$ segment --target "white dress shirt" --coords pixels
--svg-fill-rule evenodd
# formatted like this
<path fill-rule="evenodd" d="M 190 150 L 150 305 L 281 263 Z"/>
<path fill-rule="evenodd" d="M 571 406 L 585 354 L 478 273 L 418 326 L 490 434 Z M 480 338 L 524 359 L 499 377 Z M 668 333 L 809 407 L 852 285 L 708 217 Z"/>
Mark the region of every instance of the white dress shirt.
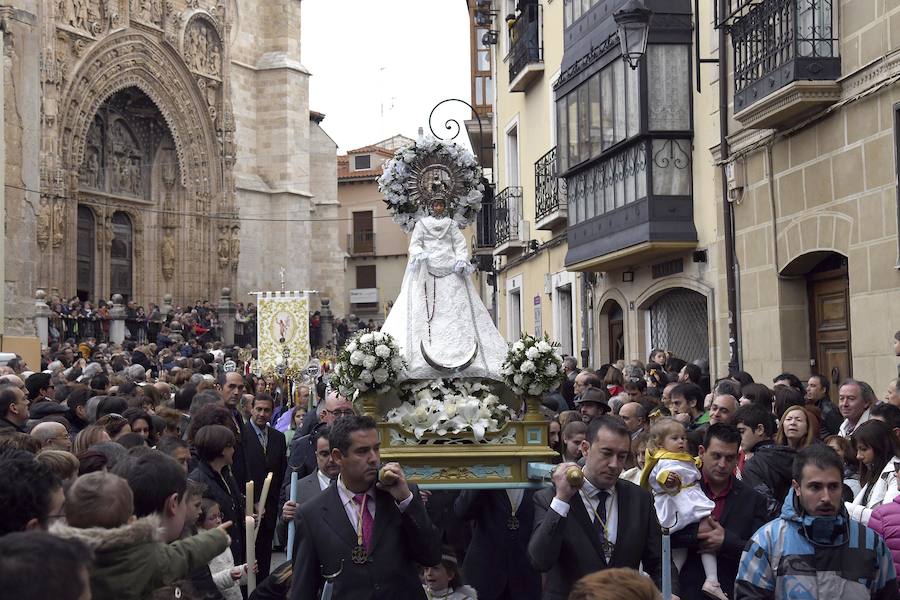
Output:
<path fill-rule="evenodd" d="M 506 491 L 511 507 L 511 511 L 514 515 L 518 510 L 524 496 L 524 489 L 507 489 Z"/>
<path fill-rule="evenodd" d="M 324 474 L 319 470 L 317 470 L 317 477 L 320 488 L 323 491 L 328 488 L 331 484 L 331 479 Z"/>
<path fill-rule="evenodd" d="M 352 526 L 354 531 L 360 531 L 359 526 L 360 508 L 354 499 L 355 493 L 349 490 L 344 484 L 341 477 L 339 476 L 337 483 L 339 493 L 343 506 Z M 366 501 L 366 508 L 374 519 L 376 510 L 375 488 L 371 487 L 366 493 L 368 497 Z M 412 493 L 403 501 L 396 504 L 400 512 L 404 513 L 413 499 L 413 494 Z"/>
<path fill-rule="evenodd" d="M 852 433 L 862 424 L 866 422 L 870 419 L 870 409 L 867 409 L 860 417 L 855 426 L 851 426 L 849 420 L 845 419 L 839 429 L 839 435 L 845 438 L 849 438 Z"/>
<path fill-rule="evenodd" d="M 607 518 L 606 523 L 607 540 L 614 545 L 617 539 L 617 497 L 615 485 L 606 491 L 608 494 L 605 504 Z M 601 492 L 585 478 L 583 486 L 579 492 L 590 520 L 593 524 L 596 517 L 595 510 L 599 512 L 597 493 Z M 567 516 L 570 509 L 570 504 L 556 498 L 551 501 L 550 508 L 563 517 Z"/>

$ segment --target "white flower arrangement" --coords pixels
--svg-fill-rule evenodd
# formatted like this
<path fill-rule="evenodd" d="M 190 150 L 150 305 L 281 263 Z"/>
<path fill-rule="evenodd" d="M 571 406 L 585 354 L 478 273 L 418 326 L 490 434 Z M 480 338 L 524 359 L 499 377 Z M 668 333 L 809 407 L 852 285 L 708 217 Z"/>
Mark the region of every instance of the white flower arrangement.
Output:
<path fill-rule="evenodd" d="M 434 433 L 440 436 L 471 431 L 477 441 L 483 441 L 485 434 L 500 431 L 514 416 L 513 412 L 493 391 L 490 386 L 480 382 L 436 379 L 417 383 L 406 388 L 409 400 L 386 414 L 387 422 L 401 425 L 405 430 L 410 431 L 420 440 L 426 433 Z"/>
<path fill-rule="evenodd" d="M 355 334 L 339 354 L 330 383 L 331 387 L 350 399 L 357 393 L 376 392 L 382 394 L 389 391 L 407 365 L 394 339 L 387 333 L 363 331 Z"/>
<path fill-rule="evenodd" d="M 427 206 L 423 206 L 410 195 L 410 180 L 414 175 L 417 164 L 430 154 L 441 162 L 450 164 L 459 174 L 459 186 L 455 188 L 454 197 L 448 200 L 447 207 L 450 215 L 462 229 L 473 223 L 481 207 L 484 187 L 481 181 L 482 173 L 475 157 L 470 151 L 454 143 L 440 140 L 432 136 L 427 135 L 395 152 L 394 158 L 384 164 L 383 173 L 378 180 L 379 189 L 384 196 L 384 200 L 395 221 L 407 232 L 411 232 L 417 220 L 427 214 Z"/>
<path fill-rule="evenodd" d="M 501 370 L 505 383 L 517 395 L 539 396 L 556 389 L 561 383 L 563 374 L 561 358 L 559 354 L 559 344 L 551 341 L 547 335 L 542 338 L 537 338 L 526 333 L 511 346 Z"/>

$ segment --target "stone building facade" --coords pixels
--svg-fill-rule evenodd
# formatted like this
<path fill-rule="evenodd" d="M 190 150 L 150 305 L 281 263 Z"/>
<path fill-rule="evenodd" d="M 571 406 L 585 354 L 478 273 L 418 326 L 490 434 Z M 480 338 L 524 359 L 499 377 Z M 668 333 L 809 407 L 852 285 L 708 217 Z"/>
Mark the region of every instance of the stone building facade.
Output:
<path fill-rule="evenodd" d="M 300 62 L 300 1 L 288 0 L 249 3 L 236 0 L 23 0 L 10 3 L 20 13 L 32 17 L 11 22 L 4 47 L 7 235 L 6 246 L 7 332 L 28 332 L 33 291 L 40 287 L 67 297 L 96 300 L 117 293 L 146 305 L 172 293 L 177 304 L 216 298 L 221 287 L 233 288 L 235 301 L 252 301 L 248 291 L 277 288 L 283 264 L 290 289 L 315 289 L 334 298 L 340 285 L 327 276 L 340 270 L 341 249 L 325 227 L 315 227 L 315 221 L 332 222 L 337 218 L 336 146 L 319 126 L 323 117 L 308 110 L 308 73 Z"/>
<path fill-rule="evenodd" d="M 341 246 L 345 253 L 344 288 L 343 292 L 348 314 L 356 315 L 364 324 L 370 319 L 377 323 L 382 322 L 399 294 L 408 259 L 409 236 L 391 218 L 378 187 L 377 179 L 383 171 L 383 164 L 393 158 L 395 150 L 414 141 L 410 138 L 397 135 L 386 140 L 352 150 L 338 157 L 338 191 L 340 206 L 341 225 L 338 229 Z"/>
<path fill-rule="evenodd" d="M 726 2 L 720 25 L 728 32 L 729 141 L 730 147 L 728 184 L 735 217 L 735 248 L 740 277 L 739 304 L 742 362 L 748 372 L 773 375 L 785 370 L 804 377 L 817 372 L 835 381 L 851 376 L 871 382 L 880 398 L 897 368 L 891 344 L 894 332 L 900 329 L 900 283 L 898 233 L 897 147 L 900 118 L 900 61 L 895 54 L 900 45 L 900 3 L 869 0 L 807 2 L 796 21 L 789 20 L 787 0 L 771 0 L 756 6 L 748 2 Z M 778 60 L 753 67 L 754 57 L 771 52 L 773 44 L 784 44 L 793 51 L 772 53 Z M 757 35 L 768 26 L 783 27 L 784 37 L 774 40 Z M 718 145 L 713 154 L 721 158 Z"/>

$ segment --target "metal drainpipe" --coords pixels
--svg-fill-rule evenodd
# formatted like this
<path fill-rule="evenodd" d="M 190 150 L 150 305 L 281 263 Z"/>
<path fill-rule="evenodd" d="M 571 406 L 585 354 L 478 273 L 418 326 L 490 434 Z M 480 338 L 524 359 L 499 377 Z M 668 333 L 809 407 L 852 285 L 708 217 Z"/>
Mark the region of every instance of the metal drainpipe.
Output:
<path fill-rule="evenodd" d="M 727 138 L 728 132 L 728 94 L 727 35 L 725 26 L 719 26 L 718 31 L 719 58 L 718 67 L 720 143 L 721 169 L 721 183 L 724 212 L 726 279 L 727 289 L 729 353 L 728 371 L 730 375 L 741 369 L 738 316 L 736 262 L 735 257 L 735 239 L 733 207 L 728 197 L 728 187 L 726 165 L 730 157 L 730 149 Z M 725 0 L 719 0 L 719 15 L 725 15 L 726 5 Z"/>
<path fill-rule="evenodd" d="M 589 328 L 590 310 L 588 303 L 589 272 L 582 272 L 581 277 L 582 286 L 581 291 L 581 362 L 582 368 L 589 368 L 591 356 L 590 349 L 590 337 Z"/>

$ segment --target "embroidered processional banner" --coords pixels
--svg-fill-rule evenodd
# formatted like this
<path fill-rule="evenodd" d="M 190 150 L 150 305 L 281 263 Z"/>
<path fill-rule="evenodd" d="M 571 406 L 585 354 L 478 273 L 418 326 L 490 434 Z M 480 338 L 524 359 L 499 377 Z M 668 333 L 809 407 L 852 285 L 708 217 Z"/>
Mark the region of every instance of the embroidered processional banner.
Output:
<path fill-rule="evenodd" d="M 309 327 L 309 299 L 306 294 L 299 292 L 263 292 L 258 295 L 258 338 L 258 358 L 261 371 L 265 374 L 271 373 L 290 377 L 299 376 L 307 367 L 310 356 Z"/>

